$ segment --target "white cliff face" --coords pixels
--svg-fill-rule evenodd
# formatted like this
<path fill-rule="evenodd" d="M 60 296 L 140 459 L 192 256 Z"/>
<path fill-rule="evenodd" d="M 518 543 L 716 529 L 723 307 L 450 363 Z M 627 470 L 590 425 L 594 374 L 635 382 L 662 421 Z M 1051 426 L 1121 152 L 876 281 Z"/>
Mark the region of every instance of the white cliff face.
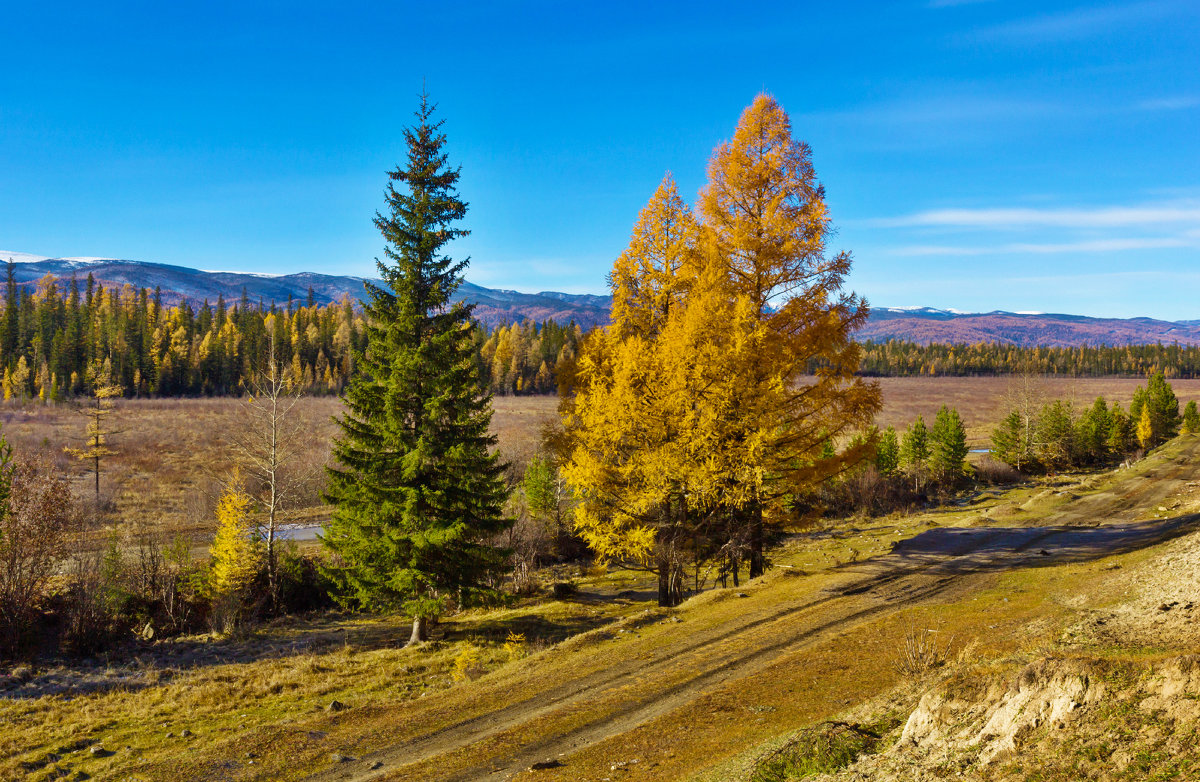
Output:
<path fill-rule="evenodd" d="M 994 685 L 980 700 L 952 697 L 940 689 L 928 692 L 908 718 L 897 747 L 921 747 L 929 749 L 972 746 L 977 749 L 977 762 L 986 764 L 1015 752 L 1032 730 L 1043 727 L 1062 729 L 1079 714 L 1079 709 L 1103 697 L 1103 686 L 1095 683 L 1092 676 L 1075 664 L 1063 661 L 1040 663 L 1026 668 L 1011 687 L 1002 690 Z"/>

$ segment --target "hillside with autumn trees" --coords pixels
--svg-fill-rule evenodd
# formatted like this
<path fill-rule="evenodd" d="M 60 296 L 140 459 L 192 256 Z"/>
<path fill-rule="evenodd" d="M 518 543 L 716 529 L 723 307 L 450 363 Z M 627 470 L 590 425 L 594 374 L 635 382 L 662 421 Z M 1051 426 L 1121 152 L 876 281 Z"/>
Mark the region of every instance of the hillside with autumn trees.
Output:
<path fill-rule="evenodd" d="M 130 285 L 104 286 L 90 274 L 85 278 L 44 276 L 33 286 L 19 284 L 10 265 L 0 317 L 0 357 L 4 399 L 60 400 L 90 392 L 86 373 L 93 364 L 105 365 L 125 397 L 225 395 L 244 394 L 246 378 L 266 361 L 272 339 L 283 362 L 307 394 L 340 394 L 355 367 L 355 355 L 365 349 L 364 315 L 357 301 L 345 296 L 338 302 L 320 304 L 316 295 L 267 306 L 244 295 L 229 302 L 222 295 L 194 306 L 189 300 Z M 928 376 L 988 376 L 1024 372 L 1075 377 L 1098 376 L 1148 377 L 1160 371 L 1168 378 L 1200 377 L 1200 347 L 1175 344 L 1104 346 L 1031 347 L 997 343 L 925 344 L 892 339 L 863 342 L 859 375 L 887 377 Z M 490 326 L 477 321 L 474 332 L 479 370 L 491 391 L 498 394 L 554 394 L 558 389 L 560 367 L 575 360 L 586 331 L 580 323 L 524 320 Z M 806 362 L 809 373 L 819 371 L 821 361 Z"/>
<path fill-rule="evenodd" d="M 194 308 L 186 299 L 168 306 L 159 292 L 127 285 L 106 288 L 89 275 L 85 280 L 44 277 L 33 290 L 16 284 L 10 263 L 0 324 L 0 363 L 3 367 L 3 399 L 35 398 L 51 402 L 90 392 L 88 370 L 98 364 L 127 397 L 244 394 L 248 377 L 266 363 L 272 342 L 276 347 L 276 358 L 307 394 L 339 394 L 355 369 L 355 359 L 366 347 L 364 313 L 348 299 L 322 306 L 310 295 L 307 301 L 265 306 L 243 297 L 229 304 L 221 297 Z M 554 393 L 559 362 L 573 357 L 583 333 L 578 325 L 548 322 L 475 327 L 474 338 L 481 375 L 496 393 Z"/>

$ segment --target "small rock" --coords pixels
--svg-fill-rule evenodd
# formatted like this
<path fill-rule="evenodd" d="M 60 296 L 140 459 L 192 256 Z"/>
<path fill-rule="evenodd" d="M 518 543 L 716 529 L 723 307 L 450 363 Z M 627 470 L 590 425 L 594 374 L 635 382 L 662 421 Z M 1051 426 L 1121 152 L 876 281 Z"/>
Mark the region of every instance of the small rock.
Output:
<path fill-rule="evenodd" d="M 736 596 L 739 598 L 748 598 L 749 596 L 747 593 L 743 592 L 738 592 Z"/>
<path fill-rule="evenodd" d="M 114 753 L 99 745 L 94 745 L 88 750 L 93 757 L 106 757 L 110 756 Z"/>
<path fill-rule="evenodd" d="M 334 712 L 341 711 L 347 708 L 345 704 L 337 700 L 332 700 L 325 709 L 330 712 Z"/>
<path fill-rule="evenodd" d="M 380 761 L 377 760 L 369 765 L 369 770 L 378 770 L 382 768 L 384 764 Z"/>
<path fill-rule="evenodd" d="M 533 763 L 530 767 L 530 770 L 544 770 L 562 767 L 564 764 L 560 761 L 556 759 L 552 759 L 548 760 Z"/>
<path fill-rule="evenodd" d="M 1039 549 L 1038 553 L 1040 556 L 1049 556 L 1050 554 L 1047 550 L 1043 549 Z"/>
<path fill-rule="evenodd" d="M 180 732 L 180 736 L 185 738 L 190 737 L 194 735 L 189 729 L 184 729 Z"/>
<path fill-rule="evenodd" d="M 175 734 L 172 732 L 167 732 L 166 736 L 165 737 L 169 739 L 170 738 L 174 738 Z"/>
<path fill-rule="evenodd" d="M 329 757 L 332 762 L 337 763 L 349 762 L 351 758 L 342 754 L 338 753 L 331 753 Z"/>

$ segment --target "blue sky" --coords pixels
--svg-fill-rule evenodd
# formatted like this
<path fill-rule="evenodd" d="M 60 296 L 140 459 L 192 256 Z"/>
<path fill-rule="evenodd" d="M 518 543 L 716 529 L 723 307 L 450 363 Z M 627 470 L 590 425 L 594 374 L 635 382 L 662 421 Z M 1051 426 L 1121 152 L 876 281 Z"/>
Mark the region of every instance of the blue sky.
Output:
<path fill-rule="evenodd" d="M 461 165 L 472 234 L 454 249 L 473 258 L 467 278 L 484 286 L 603 293 L 605 274 L 625 244 L 639 209 L 669 169 L 687 198 L 699 192 L 712 147 L 730 136 L 742 109 L 761 91 L 771 92 L 790 113 L 796 135 L 809 142 L 839 231 L 835 244 L 857 258 L 850 286 L 878 306 L 925 305 L 975 311 L 998 309 L 1200 319 L 1200 3 L 1190 0 L 1066 4 L 975 0 L 814 3 L 304 3 L 5 3 L 0 55 L 0 248 L 45 255 L 122 257 L 214 269 L 370 274 L 383 245 L 370 220 L 382 203 L 385 174 L 404 155 L 402 135 L 424 80 L 446 123 L 450 156 Z"/>

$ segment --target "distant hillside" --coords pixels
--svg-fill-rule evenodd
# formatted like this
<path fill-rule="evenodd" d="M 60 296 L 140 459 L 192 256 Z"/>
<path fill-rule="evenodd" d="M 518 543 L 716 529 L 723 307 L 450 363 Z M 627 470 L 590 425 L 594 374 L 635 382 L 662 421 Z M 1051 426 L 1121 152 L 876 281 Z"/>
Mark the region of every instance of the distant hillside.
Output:
<path fill-rule="evenodd" d="M 213 304 L 220 295 L 232 304 L 245 293 L 253 303 L 285 303 L 290 296 L 299 301 L 306 301 L 310 288 L 317 303 L 326 304 L 347 297 L 360 300 L 364 297 L 364 278 L 306 272 L 278 276 L 231 272 L 211 272 L 164 264 L 125 260 L 88 258 L 68 258 L 54 259 L 0 251 L 0 263 L 11 257 L 16 261 L 15 276 L 19 283 L 29 286 L 48 273 L 65 280 L 75 276 L 82 282 L 89 274 L 106 287 L 130 285 L 136 288 L 161 289 L 164 303 L 175 304 L 184 299 L 195 306 L 206 300 Z M 476 303 L 476 318 L 491 326 L 528 319 L 539 321 L 550 319 L 563 323 L 573 320 L 586 330 L 608 322 L 610 297 L 547 292 L 533 294 L 485 288 L 466 281 L 453 298 Z"/>
<path fill-rule="evenodd" d="M 875 308 L 857 336 L 862 340 L 898 339 L 918 343 L 998 343 L 1029 347 L 1150 344 L 1200 345 L 1200 321 L 1169 322 L 1146 318 L 1118 319 L 1059 314 L 1003 312 L 969 313 L 928 308 Z M 65 280 L 76 274 L 81 280 L 91 273 L 102 285 L 161 288 L 166 303 L 215 301 L 220 294 L 232 303 L 245 292 L 252 302 L 285 303 L 289 296 L 305 301 L 311 288 L 317 303 L 330 303 L 345 296 L 362 300 L 364 278 L 306 272 L 278 276 L 231 272 L 213 272 L 148 262 L 92 258 L 50 258 L 0 251 L 0 263 L 11 256 L 16 262 L 16 277 L 23 284 L 31 284 L 48 273 Z M 490 326 L 529 319 L 536 321 L 551 319 L 564 323 L 573 320 L 586 330 L 608 322 L 611 297 L 553 292 L 526 293 L 488 288 L 465 282 L 454 298 L 476 303 L 476 317 Z"/>
<path fill-rule="evenodd" d="M 997 343 L 1028 347 L 1059 347 L 1108 345 L 1115 346 L 1161 343 L 1200 346 L 1200 321 L 1169 322 L 1147 318 L 1117 319 L 1060 314 L 1032 313 L 1027 314 L 998 311 L 987 313 L 963 313 L 927 308 L 914 309 L 878 308 L 872 310 L 868 323 L 858 332 L 858 339 L 880 341 L 891 339 L 905 340 L 923 345 L 933 343 Z"/>

